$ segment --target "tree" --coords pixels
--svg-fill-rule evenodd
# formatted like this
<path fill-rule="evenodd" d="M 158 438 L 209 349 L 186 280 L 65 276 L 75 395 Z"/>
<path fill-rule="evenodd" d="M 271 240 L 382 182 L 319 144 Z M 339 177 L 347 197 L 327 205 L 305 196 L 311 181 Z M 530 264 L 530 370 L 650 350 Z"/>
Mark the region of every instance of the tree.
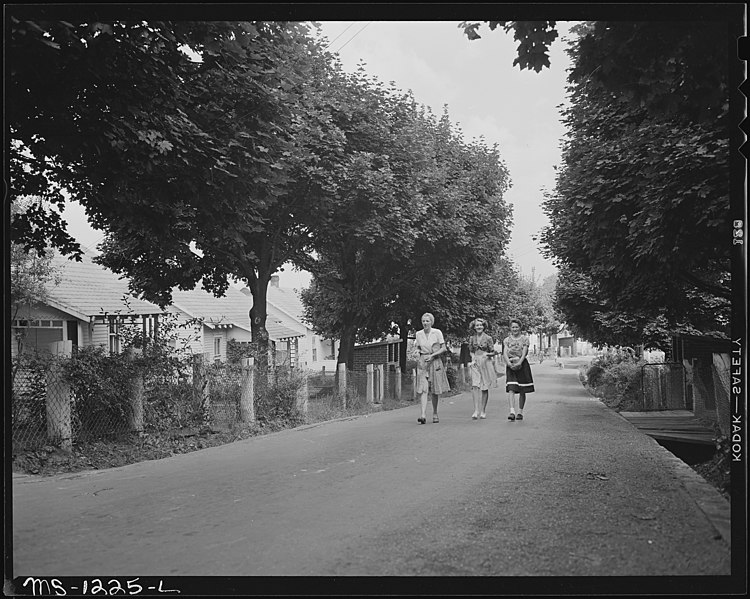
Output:
<path fill-rule="evenodd" d="M 211 131 L 209 140 L 227 156 L 220 164 L 195 163 L 188 166 L 194 171 L 167 178 L 158 175 L 159 192 L 153 197 L 140 181 L 121 182 L 117 194 L 140 209 L 107 221 L 108 238 L 100 262 L 117 272 L 127 274 L 133 287 L 162 303 L 169 302 L 171 287 L 191 288 L 200 281 L 205 289 L 220 296 L 226 290 L 230 276 L 243 282 L 252 292 L 251 326 L 260 372 L 265 372 L 268 338 L 266 323 L 266 294 L 271 275 L 287 262 L 303 261 L 310 243 L 312 231 L 328 193 L 326 179 L 340 159 L 336 129 L 328 127 L 329 118 L 325 93 L 328 82 L 328 61 L 302 24 L 254 24 L 257 35 L 246 45 L 246 59 L 206 72 L 204 82 L 191 96 L 185 110 L 203 131 Z M 210 185 L 216 171 L 223 172 L 221 187 Z"/>
<path fill-rule="evenodd" d="M 303 24 L 244 22 L 42 23 L 43 27 L 18 22 L 11 45 L 15 80 L 11 104 L 33 106 L 12 114 L 11 123 L 15 150 L 10 160 L 15 189 L 38 188 L 60 206 L 64 200 L 59 190 L 64 187 L 85 207 L 92 224 L 108 233 L 98 262 L 128 277 L 132 290 L 161 305 L 169 304 L 172 287 L 191 288 L 201 281 L 205 289 L 221 296 L 231 276 L 245 282 L 252 292 L 251 325 L 262 373 L 267 345 L 265 294 L 270 276 L 282 264 L 303 254 L 311 236 L 305 217 L 315 210 L 331 161 L 338 159 L 336 129 L 330 129 L 325 91 L 328 61 Z M 15 238 L 34 248 L 58 231 L 60 224 L 37 211 L 13 221 Z M 63 254 L 76 251 L 62 239 Z M 202 58 L 195 62 L 185 47 Z"/>
<path fill-rule="evenodd" d="M 331 190 L 319 212 L 312 245 L 317 257 L 310 257 L 300 264 L 314 274 L 314 285 L 303 295 L 312 323 L 318 323 L 318 333 L 341 339 L 338 362 L 352 365 L 354 344 L 358 337 L 358 331 L 383 317 L 383 307 L 393 292 L 391 283 L 398 274 L 397 264 L 412 251 L 414 241 L 411 228 L 414 222 L 410 212 L 422 210 L 422 201 L 416 191 L 417 176 L 424 161 L 424 144 L 419 141 L 417 106 L 408 94 L 386 89 L 378 80 L 368 78 L 361 69 L 352 75 L 338 70 L 330 89 L 335 101 L 331 123 L 344 135 L 343 158 L 330 175 Z M 335 311 L 335 331 L 328 327 L 329 317 L 320 311 Z"/>
<path fill-rule="evenodd" d="M 555 308 L 563 314 L 565 321 L 576 336 L 584 338 L 597 346 L 614 345 L 643 346 L 648 349 L 667 350 L 671 345 L 671 336 L 678 333 L 722 336 L 729 324 L 728 317 L 721 303 L 705 294 L 693 293 L 690 297 L 692 310 L 681 319 L 675 320 L 666 307 L 653 307 L 645 303 L 640 309 L 621 310 L 608 301 L 598 288 L 597 282 L 584 273 L 561 267 L 554 300 Z"/>
<path fill-rule="evenodd" d="M 241 57 L 242 49 L 257 33 L 249 24 L 170 22 L 95 22 L 35 21 L 15 17 L 12 9 L 7 57 L 10 76 L 7 98 L 10 145 L 9 168 L 13 194 L 44 199 L 11 221 L 12 239 L 43 252 L 48 243 L 66 255 L 79 256 L 80 248 L 67 232 L 59 213 L 67 202 L 63 190 L 85 207 L 94 226 L 107 225 L 107 213 L 127 210 L 112 197 L 120 181 L 143 178 L 152 183 L 156 176 L 174 177 L 177 169 L 193 163 L 219 167 L 226 157 L 184 110 L 196 88 L 204 84 L 201 74 Z M 205 54 L 203 63 L 195 63 L 182 48 L 187 47 Z M 217 169 L 213 181 L 219 186 L 222 172 Z"/>
<path fill-rule="evenodd" d="M 578 35 L 578 56 L 571 72 L 571 79 L 579 81 L 585 80 L 617 96 L 619 101 L 646 108 L 652 115 L 700 122 L 713 121 L 728 112 L 728 78 L 720 67 L 727 64 L 728 35 L 742 36 L 742 9 L 692 6 L 684 14 L 669 7 L 670 18 L 645 19 L 647 12 L 638 20 L 600 21 L 582 21 L 572 27 L 570 32 Z M 539 72 L 550 65 L 548 51 L 558 35 L 555 21 L 465 21 L 458 24 L 470 41 L 482 38 L 477 31 L 485 23 L 493 31 L 500 26 L 507 33 L 513 31 L 515 40 L 519 41 L 518 54 L 513 61 L 514 66 Z"/>
<path fill-rule="evenodd" d="M 59 284 L 59 272 L 52 264 L 52 254 L 48 251 L 42 254 L 34 249 L 26 250 L 19 244 L 11 242 L 9 255 L 10 271 L 10 293 L 11 305 L 10 320 L 14 327 L 17 320 L 37 320 L 34 310 L 47 300 L 49 288 Z M 37 203 L 33 198 L 13 198 L 10 204 L 10 214 L 18 214 Z M 25 332 L 22 327 L 15 329 L 17 349 L 18 354 L 22 354 Z M 15 377 L 15 365 L 12 373 Z"/>
<path fill-rule="evenodd" d="M 563 162 L 554 192 L 547 195 L 543 206 L 551 222 L 541 236 L 545 254 L 562 267 L 558 303 L 571 323 L 588 330 L 587 339 L 611 339 L 618 332 L 632 340 L 647 327 L 697 327 L 705 331 L 727 330 L 730 292 L 729 139 L 727 128 L 727 62 L 717 62 L 708 78 L 720 93 L 683 96 L 683 114 L 674 114 L 666 95 L 680 94 L 678 81 L 690 81 L 704 65 L 702 55 L 717 58 L 724 52 L 724 38 L 704 24 L 659 24 L 660 41 L 648 40 L 658 33 L 655 24 L 597 23 L 586 28 L 571 52 L 575 64 L 570 76 L 571 107 L 562 112 L 571 134 L 563 147 Z M 650 53 L 659 48 L 667 52 L 669 68 L 661 68 L 662 61 L 654 61 Z M 628 83 L 636 75 L 653 86 L 646 90 Z M 709 314 L 702 311 L 696 302 L 711 304 L 715 309 Z M 665 40 L 674 40 L 680 48 L 667 48 Z M 628 63 L 625 76 L 614 67 Z M 595 64 L 601 65 L 596 79 L 592 73 Z M 584 323 L 587 318 L 592 322 L 590 330 Z M 576 301 L 573 290 L 582 294 Z"/>
<path fill-rule="evenodd" d="M 548 51 L 551 44 L 559 36 L 554 21 L 485 21 L 489 26 L 490 30 L 494 31 L 497 27 L 502 27 L 506 33 L 513 31 L 515 40 L 520 42 L 518 48 L 518 55 L 513 62 L 513 66 L 518 65 L 521 70 L 527 69 L 539 72 L 545 67 L 550 68 Z M 482 38 L 476 31 L 482 24 L 479 22 L 465 22 L 459 24 L 470 41 Z"/>
<path fill-rule="evenodd" d="M 480 269 L 489 269 L 507 242 L 507 222 L 511 213 L 501 199 L 508 182 L 506 169 L 500 164 L 496 149 L 489 150 L 480 142 L 466 144 L 452 127 L 446 112 L 440 120 L 416 106 L 409 94 L 387 93 L 378 82 L 367 81 L 362 72 L 348 82 L 358 103 L 336 117 L 346 135 L 350 163 L 336 173 L 338 205 L 332 211 L 328 234 L 318 234 L 315 247 L 319 258 L 307 266 L 315 275 L 313 283 L 303 295 L 308 317 L 320 334 L 341 339 L 339 362 L 352 363 L 354 341 L 374 339 L 394 330 L 391 323 L 397 323 L 405 345 L 410 320 L 417 321 L 424 310 L 432 311 L 445 331 L 464 327 L 477 303 L 470 297 L 472 276 Z"/>

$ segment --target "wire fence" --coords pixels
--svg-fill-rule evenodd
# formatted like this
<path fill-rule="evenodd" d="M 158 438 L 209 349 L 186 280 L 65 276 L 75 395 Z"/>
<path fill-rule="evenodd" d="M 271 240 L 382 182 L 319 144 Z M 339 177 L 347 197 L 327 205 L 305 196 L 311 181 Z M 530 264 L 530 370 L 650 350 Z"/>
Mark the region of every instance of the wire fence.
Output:
<path fill-rule="evenodd" d="M 643 365 L 641 369 L 642 411 L 681 410 L 692 408 L 688 404 L 686 393 L 685 369 L 683 365 L 678 363 L 649 363 Z"/>
<path fill-rule="evenodd" d="M 139 368 L 131 355 L 121 355 L 92 360 L 75 355 L 68 357 L 22 356 L 14 362 L 11 401 L 13 452 L 32 451 L 51 445 L 70 450 L 74 443 L 104 439 L 129 434 L 153 433 L 200 427 L 222 430 L 275 419 L 291 418 L 301 422 L 307 417 L 314 420 L 324 419 L 335 413 L 396 409 L 413 401 L 413 377 L 382 367 L 369 372 L 322 373 L 282 367 L 270 367 L 267 380 L 256 376 L 255 368 L 247 364 L 210 363 L 201 356 L 157 370 Z"/>

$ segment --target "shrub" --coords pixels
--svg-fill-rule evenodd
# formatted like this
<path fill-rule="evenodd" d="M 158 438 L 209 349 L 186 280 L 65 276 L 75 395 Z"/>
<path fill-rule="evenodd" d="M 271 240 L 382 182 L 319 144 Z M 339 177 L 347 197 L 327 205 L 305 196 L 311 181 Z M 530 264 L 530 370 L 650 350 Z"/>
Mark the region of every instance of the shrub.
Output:
<path fill-rule="evenodd" d="M 274 421 L 282 421 L 290 425 L 295 426 L 302 423 L 304 419 L 298 407 L 298 393 L 304 382 L 303 376 L 297 371 L 289 369 L 280 369 L 263 390 L 259 389 L 256 395 L 255 415 L 258 423 L 266 423 Z"/>
<path fill-rule="evenodd" d="M 13 439 L 25 445 L 32 445 L 43 444 L 46 439 L 46 374 L 53 359 L 50 354 L 22 354 L 12 359 L 11 416 Z"/>
<path fill-rule="evenodd" d="M 231 364 L 237 364 L 244 358 L 256 357 L 257 349 L 252 342 L 240 342 L 234 339 L 228 339 L 226 347 L 227 361 Z"/>
<path fill-rule="evenodd" d="M 644 362 L 636 357 L 635 352 L 629 348 L 607 349 L 603 354 L 592 361 L 584 376 L 587 386 L 611 408 L 636 408 L 640 403 L 641 366 Z"/>
<path fill-rule="evenodd" d="M 137 370 L 136 365 L 123 354 L 110 355 L 101 347 L 76 348 L 71 358 L 61 360 L 66 380 L 71 385 L 73 437 L 77 440 L 120 432 L 127 428 L 130 411 L 130 389 Z"/>
<path fill-rule="evenodd" d="M 161 432 L 176 428 L 198 425 L 201 421 L 201 413 L 193 395 L 192 383 L 185 379 L 149 378 L 144 385 L 144 429 L 148 432 Z"/>

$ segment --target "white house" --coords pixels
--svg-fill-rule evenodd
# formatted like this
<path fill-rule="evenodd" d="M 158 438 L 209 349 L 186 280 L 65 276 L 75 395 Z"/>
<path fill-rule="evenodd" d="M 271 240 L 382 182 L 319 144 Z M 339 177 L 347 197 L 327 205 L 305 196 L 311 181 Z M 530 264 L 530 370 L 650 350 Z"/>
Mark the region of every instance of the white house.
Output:
<path fill-rule="evenodd" d="M 11 316 L 13 339 L 11 351 L 14 357 L 19 351 L 45 350 L 51 343 L 59 341 L 72 341 L 73 346 L 103 346 L 114 352 L 121 351 L 120 338 L 121 328 L 124 323 L 140 323 L 146 332 L 152 333 L 158 324 L 159 315 L 163 312 L 157 305 L 133 297 L 128 290 L 127 283 L 112 272 L 92 262 L 85 254 L 81 262 L 72 261 L 56 254 L 52 259 L 52 265 L 60 275 L 59 285 L 48 287 L 48 301 L 32 306 L 21 306 L 17 312 Z"/>
<path fill-rule="evenodd" d="M 122 348 L 122 327 L 127 324 L 138 324 L 147 335 L 154 335 L 164 323 L 168 313 L 176 316 L 178 343 L 185 343 L 192 353 L 200 353 L 212 361 L 226 361 L 227 341 L 249 342 L 251 338 L 249 311 L 252 305 L 251 299 L 231 285 L 224 297 L 219 298 L 199 288 L 188 291 L 173 289 L 173 303 L 163 310 L 155 304 L 136 298 L 129 293 L 127 280 L 93 262 L 85 253 L 80 263 L 55 254 L 52 264 L 60 276 L 59 284 L 48 288 L 48 300 L 35 306 L 21 306 L 17 314 L 12 315 L 12 356 L 21 351 L 45 350 L 53 342 L 71 340 L 74 346 L 101 346 L 118 353 Z M 266 324 L 270 339 L 278 347 L 305 335 L 285 325 L 280 318 Z"/>
<path fill-rule="evenodd" d="M 282 325 L 302 335 L 296 339 L 296 347 L 287 342 L 288 351 L 296 353 L 298 363 L 301 367 L 316 370 L 335 371 L 339 342 L 334 340 L 326 339 L 316 334 L 306 320 L 304 314 L 304 307 L 296 290 L 279 286 L 279 275 L 272 275 L 267 294 L 267 328 L 273 323 Z M 241 291 L 249 296 L 251 291 L 246 288 Z"/>

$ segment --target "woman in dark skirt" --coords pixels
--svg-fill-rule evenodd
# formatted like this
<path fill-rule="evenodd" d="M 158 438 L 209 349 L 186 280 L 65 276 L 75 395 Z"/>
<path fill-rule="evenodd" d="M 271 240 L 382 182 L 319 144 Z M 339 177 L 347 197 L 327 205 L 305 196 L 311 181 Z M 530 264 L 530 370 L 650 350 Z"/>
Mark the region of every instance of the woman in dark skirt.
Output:
<path fill-rule="evenodd" d="M 508 417 L 510 421 L 523 420 L 523 411 L 526 399 L 526 394 L 534 392 L 533 378 L 527 356 L 529 348 L 529 337 L 521 332 L 521 322 L 513 318 L 510 322 L 510 335 L 504 339 L 503 355 L 506 366 L 506 390 L 508 394 L 510 412 Z"/>

